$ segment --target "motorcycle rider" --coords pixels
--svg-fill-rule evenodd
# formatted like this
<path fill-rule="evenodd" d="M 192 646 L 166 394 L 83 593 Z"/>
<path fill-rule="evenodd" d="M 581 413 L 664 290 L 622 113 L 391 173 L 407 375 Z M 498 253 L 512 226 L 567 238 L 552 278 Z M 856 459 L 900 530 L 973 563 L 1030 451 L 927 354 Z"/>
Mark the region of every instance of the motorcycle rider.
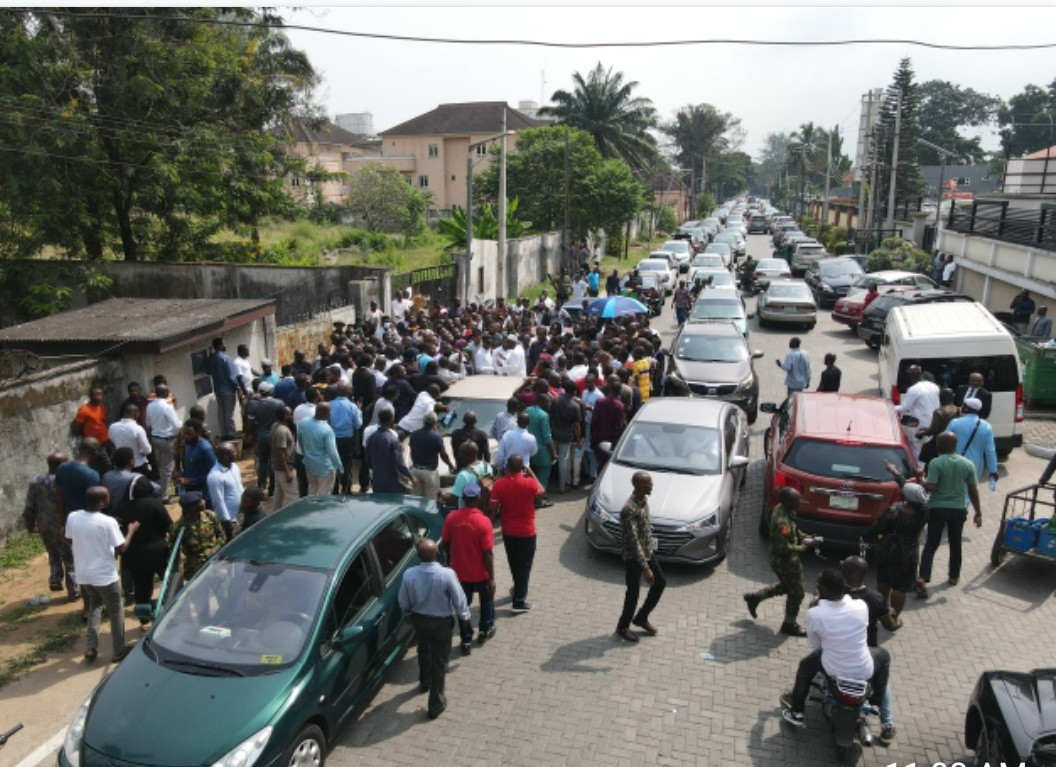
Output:
<path fill-rule="evenodd" d="M 749 254 L 744 262 L 739 266 L 741 285 L 742 291 L 748 291 L 753 287 L 754 279 L 757 263 Z"/>
<path fill-rule="evenodd" d="M 884 701 L 889 674 L 890 656 L 884 648 L 867 646 L 869 611 L 865 601 L 853 599 L 848 593 L 843 575 L 835 569 L 826 569 L 818 576 L 815 594 L 806 618 L 807 641 L 814 650 L 800 661 L 793 690 L 782 695 L 780 701 L 783 708 L 782 719 L 797 727 L 805 727 L 804 706 L 814 677 L 823 670 L 831 677 L 870 681 L 872 686 L 871 704 L 879 707 Z"/>

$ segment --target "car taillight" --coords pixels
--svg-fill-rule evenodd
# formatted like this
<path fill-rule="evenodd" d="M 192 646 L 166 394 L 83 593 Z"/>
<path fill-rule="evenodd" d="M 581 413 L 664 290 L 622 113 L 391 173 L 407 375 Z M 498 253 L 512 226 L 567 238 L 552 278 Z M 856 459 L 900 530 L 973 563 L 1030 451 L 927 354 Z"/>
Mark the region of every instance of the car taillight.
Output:
<path fill-rule="evenodd" d="M 892 403 L 896 406 L 900 404 L 901 394 L 896 384 L 891 386 L 891 399 Z"/>
<path fill-rule="evenodd" d="M 1023 422 L 1025 417 L 1025 409 L 1023 389 L 1022 383 L 1017 384 L 1015 402 L 1015 423 Z"/>
<path fill-rule="evenodd" d="M 798 491 L 802 491 L 802 486 L 800 480 L 797 478 L 780 471 L 775 472 L 775 478 L 774 483 L 776 487 L 787 487 Z"/>

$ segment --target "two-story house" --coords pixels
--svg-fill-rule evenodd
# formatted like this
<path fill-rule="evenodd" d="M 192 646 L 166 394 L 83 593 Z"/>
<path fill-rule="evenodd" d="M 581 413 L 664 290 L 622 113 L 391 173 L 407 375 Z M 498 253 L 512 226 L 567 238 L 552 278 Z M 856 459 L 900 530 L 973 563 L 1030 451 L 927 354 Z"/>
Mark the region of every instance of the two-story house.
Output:
<path fill-rule="evenodd" d="M 350 163 L 355 159 L 377 157 L 380 153 L 380 139 L 349 132 L 332 122 L 325 122 L 317 128 L 304 121 L 297 121 L 286 127 L 286 131 L 290 136 L 291 141 L 290 152 L 305 159 L 305 173 L 292 175 L 287 178 L 288 189 L 293 197 L 301 203 L 310 204 L 324 202 L 342 205 L 346 203 L 349 191 Z M 313 180 L 312 173 L 316 168 L 335 176 L 323 181 Z"/>
<path fill-rule="evenodd" d="M 470 144 L 502 132 L 504 110 L 507 130 L 514 132 L 547 124 L 541 120 L 534 119 L 503 102 L 470 102 L 445 104 L 380 133 L 381 141 L 381 156 L 349 158 L 348 169 L 351 174 L 369 162 L 378 162 L 397 169 L 414 187 L 431 194 L 431 208 L 445 215 L 455 205 L 465 206 L 467 193 L 466 178 Z M 473 147 L 474 173 L 478 173 L 491 162 L 489 152 L 492 142 Z M 515 136 L 508 137 L 508 147 L 512 148 Z"/>

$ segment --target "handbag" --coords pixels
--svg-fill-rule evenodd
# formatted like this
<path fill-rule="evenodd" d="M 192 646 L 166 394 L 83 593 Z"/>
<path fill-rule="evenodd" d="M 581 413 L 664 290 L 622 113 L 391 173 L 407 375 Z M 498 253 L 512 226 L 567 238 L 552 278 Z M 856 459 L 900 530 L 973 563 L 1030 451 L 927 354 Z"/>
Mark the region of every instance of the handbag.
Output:
<path fill-rule="evenodd" d="M 965 445 L 964 449 L 962 450 L 961 455 L 964 456 L 972 443 L 977 432 L 982 419 L 980 417 L 977 422 L 968 440 Z"/>

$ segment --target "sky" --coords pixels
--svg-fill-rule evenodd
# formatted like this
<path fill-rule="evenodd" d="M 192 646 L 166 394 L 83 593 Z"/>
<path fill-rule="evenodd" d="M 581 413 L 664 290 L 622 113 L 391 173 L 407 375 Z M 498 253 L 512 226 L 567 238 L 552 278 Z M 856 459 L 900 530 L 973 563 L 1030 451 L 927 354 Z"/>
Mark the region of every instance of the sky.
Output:
<path fill-rule="evenodd" d="M 740 118 L 747 139 L 741 149 L 756 157 L 767 132 L 789 132 L 808 120 L 826 127 L 839 126 L 846 136 L 845 151 L 853 157 L 861 97 L 868 89 L 888 86 L 901 58 L 910 57 L 918 82 L 939 78 L 1007 99 L 1029 83 L 1044 86 L 1056 79 L 1056 48 L 1027 51 L 947 51 L 900 43 L 844 46 L 770 47 L 728 44 L 568 49 L 511 44 L 466 45 L 368 39 L 289 29 L 292 45 L 307 52 L 322 80 L 316 99 L 330 116 L 350 112 L 372 112 L 376 132 L 385 130 L 444 103 L 474 101 L 545 102 L 556 89 L 572 89 L 572 72 L 585 74 L 599 62 L 638 83 L 635 94 L 651 99 L 662 121 L 670 119 L 680 106 L 707 102 Z M 525 40 L 584 43 L 689 40 L 725 38 L 791 41 L 888 38 L 961 45 L 1018 45 L 1056 42 L 1056 7 L 844 7 L 831 5 L 807 7 L 545 7 L 352 7 L 311 6 L 283 12 L 288 23 L 337 30 L 435 38 Z M 998 147 L 993 128 L 980 132 L 986 149 Z"/>

